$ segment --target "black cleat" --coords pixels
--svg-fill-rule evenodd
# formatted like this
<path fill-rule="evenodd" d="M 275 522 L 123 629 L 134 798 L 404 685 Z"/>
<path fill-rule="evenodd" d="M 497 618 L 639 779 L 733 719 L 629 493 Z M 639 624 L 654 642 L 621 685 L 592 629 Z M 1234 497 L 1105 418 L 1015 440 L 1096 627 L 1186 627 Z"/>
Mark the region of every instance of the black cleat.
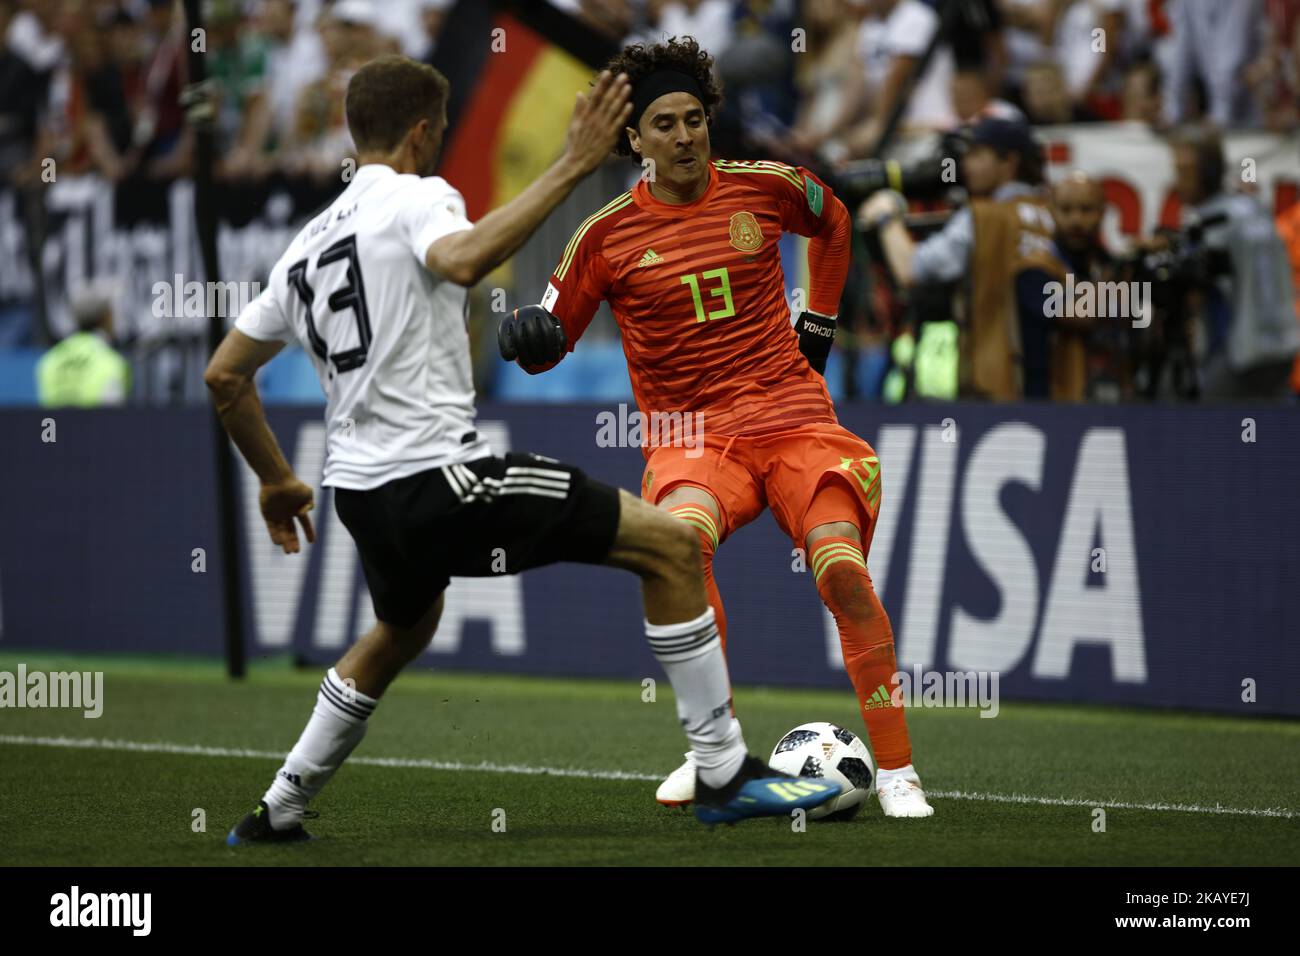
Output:
<path fill-rule="evenodd" d="M 259 801 L 258 807 L 237 824 L 229 833 L 226 840 L 228 847 L 254 843 L 283 843 L 307 841 L 314 838 L 299 823 L 290 828 L 278 830 L 271 827 L 268 808 L 265 801 Z"/>

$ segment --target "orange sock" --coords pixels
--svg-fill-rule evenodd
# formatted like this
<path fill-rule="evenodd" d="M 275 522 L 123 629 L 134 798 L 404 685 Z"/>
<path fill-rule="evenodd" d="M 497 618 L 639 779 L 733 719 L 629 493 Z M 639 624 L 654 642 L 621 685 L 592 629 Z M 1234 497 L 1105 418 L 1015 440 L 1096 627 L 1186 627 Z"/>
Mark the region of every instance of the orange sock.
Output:
<path fill-rule="evenodd" d="M 897 769 L 911 763 L 911 749 L 903 708 L 892 704 L 893 677 L 897 670 L 892 629 L 887 615 L 872 585 L 860 544 L 852 539 L 843 537 L 826 537 L 815 542 L 809 556 L 819 594 L 837 622 L 846 670 L 855 690 L 877 764 L 881 769 Z"/>
<path fill-rule="evenodd" d="M 716 521 L 708 509 L 699 504 L 684 503 L 669 508 L 669 514 L 694 526 L 701 543 L 702 567 L 707 600 L 715 613 L 716 623 L 724 654 L 726 647 L 726 617 L 718 588 L 712 571 L 713 557 L 718 544 L 718 531 Z"/>

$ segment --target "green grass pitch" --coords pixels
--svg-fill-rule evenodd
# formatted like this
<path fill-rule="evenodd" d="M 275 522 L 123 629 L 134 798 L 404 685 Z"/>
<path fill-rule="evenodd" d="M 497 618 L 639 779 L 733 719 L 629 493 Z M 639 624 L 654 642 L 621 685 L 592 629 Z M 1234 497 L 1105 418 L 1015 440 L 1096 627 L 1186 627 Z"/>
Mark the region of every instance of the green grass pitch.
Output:
<path fill-rule="evenodd" d="M 249 680 L 230 683 L 217 663 L 117 657 L 93 659 L 4 654 L 0 670 L 104 670 L 104 715 L 93 720 L 69 710 L 0 709 L 0 861 L 7 865 L 817 865 L 1300 865 L 1300 722 L 1007 702 L 992 720 L 973 710 L 910 710 L 915 761 L 937 812 L 930 820 L 886 820 L 874 800 L 852 823 L 809 822 L 801 833 L 785 818 L 711 829 L 653 802 L 654 781 L 677 765 L 685 748 L 666 681 L 660 681 L 657 702 L 643 702 L 641 683 L 409 672 L 385 696 L 359 749 L 314 804 L 322 816 L 308 825 L 318 840 L 289 847 L 226 848 L 226 830 L 254 805 L 311 711 L 321 670 L 296 670 L 281 661 L 256 662 Z M 807 720 L 830 720 L 862 732 L 848 685 L 843 692 L 737 688 L 736 703 L 752 751 L 766 755 L 783 732 Z M 1096 807 L 1105 808 L 1105 832 L 1094 831 Z M 195 832 L 195 810 L 203 810 L 207 830 Z M 560 776 L 540 769 L 593 772 Z"/>

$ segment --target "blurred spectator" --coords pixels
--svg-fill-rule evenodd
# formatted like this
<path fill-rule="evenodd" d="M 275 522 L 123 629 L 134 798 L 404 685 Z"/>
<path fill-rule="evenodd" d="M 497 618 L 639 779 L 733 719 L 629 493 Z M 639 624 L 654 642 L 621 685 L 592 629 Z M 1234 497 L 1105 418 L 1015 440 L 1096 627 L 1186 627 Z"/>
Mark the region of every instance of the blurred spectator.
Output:
<path fill-rule="evenodd" d="M 613 41 L 620 42 L 630 33 L 634 20 L 633 12 L 629 0 L 567 0 L 567 2 L 554 4 L 585 21 L 590 26 Z"/>
<path fill-rule="evenodd" d="M 939 17 L 932 8 L 917 0 L 869 0 L 868 5 L 874 15 L 863 21 L 859 29 L 859 51 L 871 97 L 871 119 L 848 139 L 853 155 L 863 155 L 878 140 L 883 127 L 902 92 L 905 81 L 932 44 L 940 26 Z M 956 119 L 951 102 L 951 81 L 955 66 L 951 49 L 942 41 L 934 51 L 924 71 L 916 81 L 901 120 L 903 126 L 927 129 L 949 128 Z"/>
<path fill-rule="evenodd" d="M 1003 26 L 1003 40 L 1007 58 L 1005 80 L 1009 88 L 1018 92 L 1026 70 L 1030 65 L 1051 59 L 1054 44 L 1057 0 L 997 0 L 997 7 Z"/>
<path fill-rule="evenodd" d="M 134 23 L 128 15 L 118 10 L 105 11 L 101 21 L 92 27 L 91 57 L 82 74 L 88 102 L 87 122 L 91 125 L 90 140 L 95 165 L 100 174 L 115 182 L 124 178 L 132 173 L 131 152 L 133 133 L 133 121 L 127 94 L 126 77 L 122 65 L 131 58 L 125 51 L 134 47 L 137 35 Z"/>
<path fill-rule="evenodd" d="M 1212 256 L 1195 325 L 1203 367 L 1203 395 L 1209 399 L 1280 398 L 1288 392 L 1291 369 L 1300 344 L 1287 253 L 1271 217 L 1253 195 L 1225 191 L 1226 159 L 1219 134 L 1201 126 L 1179 130 L 1171 139 L 1178 195 L 1185 209 L 1204 225 L 1204 243 Z"/>
<path fill-rule="evenodd" d="M 55 23 L 55 29 L 63 44 L 64 51 L 53 72 L 46 102 L 44 121 L 36 147 L 36 154 L 42 161 L 46 158 L 55 160 L 57 171 L 74 174 L 90 171 L 92 167 L 90 140 L 96 133 L 102 136 L 104 127 L 90 114 L 86 77 L 101 66 L 100 39 L 93 22 L 87 22 L 76 16 L 76 8 L 65 4 Z M 39 164 L 31 172 L 36 175 L 44 171 Z"/>
<path fill-rule="evenodd" d="M 347 84 L 360 65 L 377 55 L 386 46 L 373 27 L 376 21 L 374 6 L 367 0 L 340 0 L 319 20 L 318 27 L 326 55 L 327 69 L 322 77 L 304 87 L 299 97 L 295 123 L 283 164 L 287 173 L 309 175 L 319 183 L 341 174 L 343 160 L 355 151 L 347 129 L 344 106 Z"/>
<path fill-rule="evenodd" d="M 429 51 L 424 27 L 421 0 L 379 0 L 375 5 L 374 25 L 377 32 L 389 48 L 384 52 L 395 52 L 419 60 Z"/>
<path fill-rule="evenodd" d="M 313 28 L 298 28 L 296 24 L 298 8 L 291 0 L 264 0 L 260 7 L 259 18 L 261 32 L 267 44 L 267 72 L 272 144 L 277 148 L 281 147 L 291 138 L 295 122 L 298 99 L 305 87 L 321 78 L 325 71 L 326 61 L 320 34 Z"/>
<path fill-rule="evenodd" d="M 431 63 L 444 25 L 450 9 L 456 0 L 419 0 L 421 22 L 424 51 L 418 58 L 427 63 Z"/>
<path fill-rule="evenodd" d="M 1070 95 L 1061 67 L 1055 61 L 1045 61 L 1027 68 L 1024 74 L 1022 90 L 1022 101 L 1026 117 L 1034 125 L 1060 124 L 1091 121 L 1097 118 Z"/>
<path fill-rule="evenodd" d="M 775 137 L 786 132 L 795 121 L 798 94 L 795 82 L 795 61 L 805 54 L 794 54 L 790 38 L 796 25 L 794 2 L 790 0 L 775 0 L 775 2 L 742 4 L 736 5 L 732 36 L 724 39 L 725 47 L 708 51 L 716 56 L 715 70 L 727 92 L 720 111 L 717 148 L 722 155 L 739 150 L 745 133 L 757 133 Z"/>
<path fill-rule="evenodd" d="M 20 175 L 31 178 L 38 174 L 28 165 L 34 156 L 40 120 L 40 105 L 45 101 L 52 74 L 63 55 L 62 42 L 53 32 L 47 19 L 51 4 L 39 4 L 35 10 L 20 10 L 15 0 L 0 0 L 0 183 L 15 182 Z"/>
<path fill-rule="evenodd" d="M 29 2 L 11 5 L 10 12 L 12 16 L 6 27 L 5 40 L 8 50 L 19 57 L 38 73 L 48 73 L 54 69 L 65 54 L 63 40 L 54 27 L 60 5 L 56 0 L 29 0 Z"/>
<path fill-rule="evenodd" d="M 1205 117 L 1220 128 L 1257 124 L 1263 111 L 1251 98 L 1245 69 L 1257 56 L 1263 13 L 1263 0 L 1178 0 L 1172 11 L 1174 47 L 1167 83 L 1166 116 L 1170 124 L 1178 124 L 1194 117 L 1192 106 L 1193 84 L 1198 80 L 1205 90 L 1207 102 Z"/>
<path fill-rule="evenodd" d="M 1002 90 L 1007 60 L 1006 46 L 1003 37 L 1003 24 L 997 0 L 953 0 L 952 22 L 948 24 L 946 36 L 952 51 L 956 69 L 960 71 L 975 71 L 982 74 L 987 88 L 992 96 Z"/>
<path fill-rule="evenodd" d="M 1059 18 L 1054 41 L 1055 60 L 1060 63 L 1068 96 L 1077 107 L 1086 105 L 1094 114 L 1098 105 L 1097 100 L 1106 94 L 1112 70 L 1123 47 L 1123 19 L 1121 11 L 1123 0 L 1066 0 L 1060 6 Z"/>
<path fill-rule="evenodd" d="M 860 69 L 856 56 L 856 35 L 847 0 L 807 0 L 803 7 L 803 25 L 806 31 L 806 52 L 795 57 L 795 82 L 799 95 L 799 105 L 791 133 L 793 143 L 805 149 L 814 148 L 826 142 L 836 120 L 843 111 L 847 91 L 857 79 Z"/>
<path fill-rule="evenodd" d="M 1170 12 L 1177 0 L 1123 0 L 1121 12 L 1123 20 L 1123 34 L 1121 48 L 1121 59 L 1125 65 L 1146 59 L 1153 60 L 1161 75 L 1167 75 L 1172 62 L 1173 46 L 1173 34 Z"/>
<path fill-rule="evenodd" d="M 885 124 L 903 92 L 907 81 L 939 32 L 939 14 L 920 0 L 864 0 L 852 6 L 862 15 L 857 34 L 857 53 L 861 68 L 845 96 L 839 115 L 821 135 L 799 143 L 805 150 L 829 146 L 822 151 L 832 159 L 857 158 L 873 154 L 885 130 Z M 900 128 L 945 129 L 954 125 L 957 119 L 951 99 L 952 76 L 955 68 L 951 50 L 942 42 L 934 51 L 924 71 L 917 79 L 900 120 Z"/>
<path fill-rule="evenodd" d="M 986 70 L 978 69 L 959 69 L 953 74 L 952 87 L 952 101 L 958 126 L 970 125 L 983 118 L 998 118 L 1021 122 L 1027 121 L 1024 113 L 1010 101 L 992 97 Z"/>
<path fill-rule="evenodd" d="M 1246 69 L 1245 80 L 1261 109 L 1263 123 L 1268 129 L 1282 130 L 1295 127 L 1300 118 L 1300 0 L 1266 0 L 1262 52 Z"/>
<path fill-rule="evenodd" d="M 694 36 L 701 46 L 716 58 L 726 51 L 733 37 L 733 3 L 729 0 L 648 0 L 647 17 L 651 27 L 648 41 L 654 43 L 671 36 Z M 806 10 L 804 16 L 811 17 L 812 13 Z"/>
<path fill-rule="evenodd" d="M 188 173 L 192 159 L 193 139 L 192 131 L 184 122 L 179 100 L 184 78 L 184 63 L 187 47 L 183 18 L 171 0 L 148 0 L 142 23 L 144 30 L 142 59 L 127 70 L 127 94 L 134 121 L 133 146 L 146 175 L 155 178 L 173 178 Z"/>
<path fill-rule="evenodd" d="M 1005 36 L 1008 52 L 1008 79 L 1012 87 L 1025 97 L 1029 71 L 1046 62 L 1058 63 L 1067 96 L 1073 105 L 1082 105 L 1104 91 L 1111 68 L 1122 48 L 1124 20 L 1121 11 L 1123 0 L 1001 0 L 1000 10 L 1007 25 Z"/>
<path fill-rule="evenodd" d="M 1162 79 L 1159 68 L 1153 60 L 1145 59 L 1136 61 L 1128 67 L 1124 79 L 1121 117 L 1125 121 L 1142 123 L 1152 128 L 1158 128 L 1163 124 L 1162 107 Z"/>
<path fill-rule="evenodd" d="M 271 133 L 272 117 L 268 85 L 270 41 L 264 33 L 247 29 L 237 0 L 212 0 L 206 11 L 208 66 L 209 76 L 216 84 L 216 111 L 215 134 L 222 153 L 214 172 L 219 178 L 242 178 L 259 176 L 269 171 L 269 164 L 264 152 Z"/>
<path fill-rule="evenodd" d="M 42 407 L 104 407 L 124 404 L 130 391 L 131 375 L 129 363 L 111 345 L 113 318 L 111 286 L 91 284 L 73 294 L 71 303 L 78 330 L 47 351 L 36 364 L 38 400 Z"/>

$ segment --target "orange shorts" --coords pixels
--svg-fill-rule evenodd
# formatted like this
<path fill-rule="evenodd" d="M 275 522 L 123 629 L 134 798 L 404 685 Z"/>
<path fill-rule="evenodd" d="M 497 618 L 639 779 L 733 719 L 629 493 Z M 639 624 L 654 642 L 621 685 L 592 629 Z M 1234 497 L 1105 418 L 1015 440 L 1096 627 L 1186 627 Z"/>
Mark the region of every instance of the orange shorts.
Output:
<path fill-rule="evenodd" d="M 780 529 L 802 548 L 808 530 L 832 521 L 849 521 L 857 526 L 865 541 L 873 530 L 881 499 L 880 463 L 870 445 L 838 424 L 803 425 L 794 430 L 755 437 L 705 435 L 700 448 L 661 446 L 652 450 L 643 475 L 641 497 L 654 505 L 676 486 L 691 485 L 707 491 L 720 505 L 719 543 L 731 533 L 753 520 L 769 507 Z M 827 485 L 839 485 L 834 495 L 818 495 Z"/>

